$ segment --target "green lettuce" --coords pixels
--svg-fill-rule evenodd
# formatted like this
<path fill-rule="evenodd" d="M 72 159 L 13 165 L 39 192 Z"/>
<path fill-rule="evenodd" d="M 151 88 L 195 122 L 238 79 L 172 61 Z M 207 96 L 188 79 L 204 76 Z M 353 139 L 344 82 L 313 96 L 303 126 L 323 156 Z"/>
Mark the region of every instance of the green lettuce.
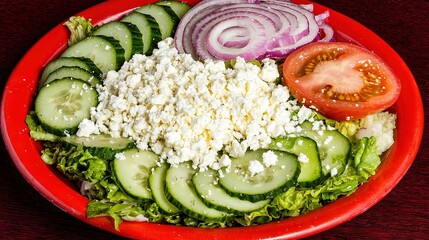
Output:
<path fill-rule="evenodd" d="M 376 138 L 372 137 L 360 139 L 353 148 L 352 153 L 355 161 L 350 161 L 342 174 L 328 178 L 322 183 L 312 188 L 305 188 L 293 187 L 275 197 L 268 205 L 263 208 L 240 217 L 236 221 L 245 226 L 270 222 L 271 221 L 301 215 L 316 209 L 343 196 L 347 196 L 353 193 L 359 186 L 367 181 L 370 176 L 374 175 L 381 162 L 380 158 L 377 154 Z"/>
<path fill-rule="evenodd" d="M 70 46 L 80 41 L 85 38 L 92 32 L 94 27 L 93 26 L 90 21 L 92 20 L 88 20 L 80 16 L 73 16 L 63 24 L 69 29 L 70 32 L 70 36 L 68 41 L 68 45 Z"/>
<path fill-rule="evenodd" d="M 36 115 L 35 112 L 30 112 L 26 117 L 25 121 L 30 131 L 30 137 L 35 140 L 46 141 L 54 142 L 59 140 L 60 137 L 56 135 L 49 133 L 44 130 L 40 124 Z"/>

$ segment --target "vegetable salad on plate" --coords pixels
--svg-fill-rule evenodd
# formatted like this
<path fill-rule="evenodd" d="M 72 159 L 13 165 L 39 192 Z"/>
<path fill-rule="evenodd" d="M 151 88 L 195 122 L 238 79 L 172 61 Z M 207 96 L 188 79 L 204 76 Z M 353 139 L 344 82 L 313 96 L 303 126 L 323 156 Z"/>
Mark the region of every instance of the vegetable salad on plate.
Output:
<path fill-rule="evenodd" d="M 335 31 L 326 23 L 330 12 L 314 15 L 311 5 L 301 5 L 279 0 L 253 1 L 242 0 L 224 1 L 205 0 L 193 6 L 177 1 L 165 0 L 134 9 L 117 20 L 95 26 L 87 19 L 77 16 L 71 18 L 64 24 L 70 31 L 69 46 L 60 56 L 46 65 L 41 74 L 33 109 L 26 119 L 32 139 L 43 142 L 42 160 L 55 168 L 76 184 L 82 195 L 88 199 L 87 217 L 111 216 L 117 229 L 122 221 L 142 221 L 209 228 L 256 225 L 304 214 L 352 193 L 375 173 L 382 160 L 382 156 L 394 143 L 396 115 L 388 110 L 398 96 L 400 89 L 399 81 L 383 60 L 369 51 L 354 44 L 335 41 Z"/>

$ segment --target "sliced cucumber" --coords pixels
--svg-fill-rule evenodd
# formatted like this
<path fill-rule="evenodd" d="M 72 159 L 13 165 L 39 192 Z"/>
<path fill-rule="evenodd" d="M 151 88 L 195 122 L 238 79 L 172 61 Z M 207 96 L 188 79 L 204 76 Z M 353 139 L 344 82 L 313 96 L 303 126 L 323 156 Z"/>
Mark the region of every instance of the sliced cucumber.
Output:
<path fill-rule="evenodd" d="M 177 167 L 171 167 L 167 170 L 166 177 L 166 193 L 168 198 L 174 205 L 185 213 L 194 218 L 206 221 L 220 221 L 225 220 L 232 216 L 232 215 L 209 207 L 205 205 L 199 197 L 194 188 L 192 181 L 192 177 L 195 171 L 188 162 L 179 164 Z"/>
<path fill-rule="evenodd" d="M 151 175 L 149 179 L 149 185 L 152 192 L 153 198 L 160 208 L 164 213 L 169 215 L 176 214 L 180 212 L 180 210 L 171 203 L 170 202 L 165 194 L 165 180 L 166 172 L 169 167 L 168 164 L 164 163 L 160 166 L 156 167 Z"/>
<path fill-rule="evenodd" d="M 298 177 L 297 181 L 300 186 L 305 187 L 310 187 L 318 184 L 322 176 L 322 167 L 316 142 L 308 137 L 297 137 L 295 138 L 280 138 L 273 140 L 269 146 L 270 149 L 276 149 L 289 152 L 298 156 L 301 171 Z M 303 160 L 299 159 L 303 158 Z"/>
<path fill-rule="evenodd" d="M 188 4 L 184 2 L 171 0 L 164 0 L 159 2 L 158 2 L 155 4 L 160 5 L 169 6 L 176 14 L 179 18 L 182 18 L 191 8 L 192 7 Z"/>
<path fill-rule="evenodd" d="M 285 191 L 290 187 L 295 185 L 300 172 L 300 166 L 295 155 L 283 151 L 271 150 L 257 150 L 255 151 L 247 151 L 244 156 L 232 160 L 231 166 L 231 170 L 224 173 L 224 176 L 219 179 L 219 183 L 229 195 L 237 197 L 243 200 L 247 200 L 252 202 L 256 202 L 275 197 L 278 194 Z M 268 167 L 264 167 L 263 171 L 253 175 L 249 170 L 249 166 L 252 161 L 259 161 L 261 165 L 264 165 L 263 160 L 263 154 L 269 151 L 272 151 L 277 157 L 277 163 Z"/>
<path fill-rule="evenodd" d="M 116 154 L 125 150 L 130 149 L 135 147 L 135 143 L 132 139 L 128 138 L 114 138 L 106 134 L 100 134 L 98 135 L 92 135 L 88 137 L 81 137 L 74 135 L 63 137 L 60 139 L 64 142 L 76 146 L 81 147 L 88 151 L 93 155 L 108 160 L 113 160 Z"/>
<path fill-rule="evenodd" d="M 92 60 L 88 58 L 78 57 L 60 57 L 56 59 L 47 64 L 43 70 L 39 82 L 39 87 L 43 86 L 46 79 L 51 73 L 59 68 L 64 66 L 75 67 L 79 67 L 84 69 L 88 71 L 93 75 L 99 78 L 102 76 L 102 72 L 98 68 L 92 61 Z"/>
<path fill-rule="evenodd" d="M 253 203 L 253 202 L 242 200 L 236 197 L 232 197 L 222 189 L 219 185 L 218 181 L 219 177 L 219 173 L 211 169 L 201 172 L 196 172 L 192 179 L 196 191 L 199 195 L 202 201 L 208 206 L 215 209 L 233 214 L 240 215 L 257 210 L 263 207 L 271 201 L 269 200 L 265 200 Z"/>
<path fill-rule="evenodd" d="M 134 24 L 138 28 L 142 35 L 143 47 L 143 53 L 147 55 L 152 54 L 153 49 L 157 48 L 157 43 L 162 40 L 159 26 L 155 19 L 152 16 L 133 11 L 126 16 L 120 21 L 124 22 L 128 22 Z"/>
<path fill-rule="evenodd" d="M 168 38 L 173 36 L 177 25 L 179 23 L 180 19 L 172 9 L 168 6 L 152 4 L 148 4 L 136 9 L 135 11 L 152 16 L 155 19 L 159 26 L 161 34 L 162 39 Z"/>
<path fill-rule="evenodd" d="M 100 83 L 100 81 L 99 77 L 94 75 L 90 72 L 82 68 L 74 66 L 62 66 L 49 74 L 44 83 L 45 85 L 55 80 L 69 77 L 72 78 L 84 80 L 93 86 Z"/>
<path fill-rule="evenodd" d="M 313 130 L 313 124 L 307 121 L 301 124 L 302 131 L 296 134 L 302 136 L 306 136 L 314 140 L 317 144 L 322 165 L 322 171 L 326 178 L 332 175 L 341 174 L 345 169 L 348 160 L 350 156 L 351 148 L 351 144 L 347 137 L 346 137 L 336 130 Z"/>
<path fill-rule="evenodd" d="M 156 167 L 159 160 L 159 156 L 150 151 L 145 151 L 134 148 L 124 151 L 120 156 L 116 155 L 116 157 L 113 161 L 113 171 L 114 177 L 121 189 L 125 192 L 131 196 L 141 200 L 148 200 L 152 199 L 152 193 L 149 187 L 149 177 L 151 174 L 152 169 Z"/>
<path fill-rule="evenodd" d="M 125 51 L 124 55 L 126 62 L 130 59 L 132 55 L 143 52 L 143 46 L 142 35 L 137 27 L 133 24 L 126 22 L 113 21 L 102 25 L 98 28 L 91 34 L 96 35 L 109 36 L 119 41 L 120 44 Z"/>
<path fill-rule="evenodd" d="M 86 82 L 82 80 L 68 78 L 64 78 L 53 81 L 41 88 L 36 97 L 35 102 L 35 111 L 38 118 L 44 128 L 49 132 L 62 136 L 76 133 L 79 123 L 84 119 L 90 117 L 90 109 L 98 105 L 98 96 L 97 91 Z"/>
<path fill-rule="evenodd" d="M 114 38 L 106 36 L 89 36 L 66 49 L 64 53 L 60 56 L 65 57 L 83 57 L 90 58 L 94 63 L 104 74 L 111 70 L 117 70 L 123 64 L 125 60 L 124 55 L 124 50 L 121 46 L 118 40 L 115 40 Z"/>

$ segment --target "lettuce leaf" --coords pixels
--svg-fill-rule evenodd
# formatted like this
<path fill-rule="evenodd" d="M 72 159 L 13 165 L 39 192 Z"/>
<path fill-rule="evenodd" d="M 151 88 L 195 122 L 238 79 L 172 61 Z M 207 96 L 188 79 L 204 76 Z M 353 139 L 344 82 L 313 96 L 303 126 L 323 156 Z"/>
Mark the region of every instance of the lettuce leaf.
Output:
<path fill-rule="evenodd" d="M 90 21 L 92 20 L 88 20 L 80 16 L 73 16 L 63 24 L 68 28 L 70 32 L 70 36 L 68 41 L 68 45 L 70 46 L 80 41 L 85 38 L 92 32 L 94 27 L 93 26 Z"/>
<path fill-rule="evenodd" d="M 354 166 L 357 171 L 357 174 L 367 180 L 370 176 L 374 175 L 378 167 L 381 163 L 380 155 L 379 157 L 378 153 L 378 149 L 376 139 L 375 137 L 363 137 L 354 148 L 352 152 L 354 156 Z"/>
<path fill-rule="evenodd" d="M 30 131 L 30 137 L 35 140 L 46 141 L 54 142 L 59 140 L 60 137 L 56 135 L 46 132 L 39 123 L 38 119 L 35 113 L 36 112 L 30 112 L 26 117 L 25 121 Z"/>

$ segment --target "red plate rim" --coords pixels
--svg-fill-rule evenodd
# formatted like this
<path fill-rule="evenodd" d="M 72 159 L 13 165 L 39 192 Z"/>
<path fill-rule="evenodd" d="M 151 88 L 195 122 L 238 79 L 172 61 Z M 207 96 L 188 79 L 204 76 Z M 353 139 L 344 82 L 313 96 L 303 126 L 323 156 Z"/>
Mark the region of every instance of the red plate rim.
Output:
<path fill-rule="evenodd" d="M 3 140 L 11 158 L 22 175 L 39 193 L 61 209 L 84 222 L 107 231 L 126 237 L 149 239 L 204 239 L 208 238 L 225 239 L 233 236 L 240 239 L 285 238 L 301 238 L 321 232 L 345 222 L 364 212 L 378 202 L 393 189 L 406 173 L 414 160 L 419 148 L 423 132 L 424 117 L 422 100 L 418 87 L 412 74 L 403 60 L 387 43 L 370 30 L 357 22 L 337 12 L 313 2 L 315 14 L 329 10 L 330 14 L 328 22 L 336 31 L 337 35 L 344 41 L 350 40 L 371 50 L 384 59 L 402 81 L 402 91 L 394 108 L 398 112 L 396 142 L 390 151 L 386 154 L 383 164 L 376 174 L 366 183 L 358 188 L 356 192 L 347 197 L 343 197 L 321 208 L 300 216 L 257 226 L 219 229 L 207 229 L 175 226 L 152 223 L 123 222 L 119 232 L 115 230 L 111 219 L 106 217 L 87 219 L 85 213 L 86 199 L 64 178 L 40 159 L 40 144 L 34 142 L 29 136 L 29 132 L 24 120 L 30 109 L 40 72 L 45 65 L 60 54 L 66 47 L 68 35 L 66 28 L 60 24 L 47 33 L 25 54 L 12 73 L 4 89 L 1 105 L 1 128 Z M 118 18 L 132 9 L 141 5 L 154 2 L 154 0 L 142 0 L 128 1 L 112 0 L 96 5 L 75 15 L 91 18 L 94 24 L 104 23 Z M 312 2 L 305 0 L 299 0 L 294 2 L 308 4 Z M 191 0 L 191 4 L 198 2 Z"/>

